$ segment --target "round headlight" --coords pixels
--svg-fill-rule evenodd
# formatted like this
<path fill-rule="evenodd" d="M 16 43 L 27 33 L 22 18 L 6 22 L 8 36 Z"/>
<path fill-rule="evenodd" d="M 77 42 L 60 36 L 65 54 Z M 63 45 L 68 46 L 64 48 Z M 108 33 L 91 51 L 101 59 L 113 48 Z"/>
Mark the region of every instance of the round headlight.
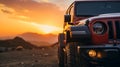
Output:
<path fill-rule="evenodd" d="M 94 50 L 89 50 L 88 55 L 91 57 L 96 57 L 97 56 L 97 52 Z"/>
<path fill-rule="evenodd" d="M 105 24 L 100 22 L 96 22 L 93 26 L 93 31 L 97 34 L 103 34 L 104 33 L 106 28 Z"/>

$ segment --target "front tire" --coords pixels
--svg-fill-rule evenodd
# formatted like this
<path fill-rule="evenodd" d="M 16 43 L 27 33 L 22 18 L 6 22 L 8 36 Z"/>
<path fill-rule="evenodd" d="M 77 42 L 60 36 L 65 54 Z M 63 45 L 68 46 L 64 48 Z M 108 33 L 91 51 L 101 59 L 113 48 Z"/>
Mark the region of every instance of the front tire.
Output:
<path fill-rule="evenodd" d="M 58 61 L 59 67 L 65 67 L 64 61 L 65 59 L 64 60 L 65 53 L 63 49 L 64 49 L 64 34 L 62 33 L 60 33 L 58 37 L 59 44 L 58 47 Z"/>
<path fill-rule="evenodd" d="M 59 47 L 58 48 L 58 53 L 59 63 L 59 67 L 65 67 L 64 60 L 64 53 L 63 48 Z"/>
<path fill-rule="evenodd" d="M 66 55 L 66 61 L 67 67 L 76 67 L 76 54 L 75 56 L 76 52 L 75 49 L 76 51 L 76 47 L 74 43 L 73 42 L 69 42 L 71 43 L 68 43 L 66 47 L 65 46 L 66 52 L 67 57 Z"/>
<path fill-rule="evenodd" d="M 83 52 L 79 49 L 78 48 L 79 43 L 77 42 L 69 42 L 65 48 L 66 50 L 66 56 L 67 54 L 66 59 L 67 57 L 66 61 L 67 67 L 89 67 L 88 64 L 85 59 L 81 53 Z"/>

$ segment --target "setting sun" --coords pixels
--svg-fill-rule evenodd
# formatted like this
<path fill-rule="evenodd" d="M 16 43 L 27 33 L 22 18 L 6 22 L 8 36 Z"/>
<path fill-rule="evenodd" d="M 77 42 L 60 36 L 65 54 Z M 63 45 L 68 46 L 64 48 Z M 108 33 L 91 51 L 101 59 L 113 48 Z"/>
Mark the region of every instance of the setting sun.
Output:
<path fill-rule="evenodd" d="M 43 25 L 40 27 L 45 34 L 56 32 L 62 31 L 60 29 L 60 28 L 53 26 L 45 25 Z"/>
<path fill-rule="evenodd" d="M 62 32 L 62 28 L 57 27 L 55 26 L 47 25 L 43 24 L 31 23 L 32 25 L 37 27 L 40 31 L 38 31 L 44 34 L 49 34 L 50 33 L 55 34 L 59 34 L 57 33 Z"/>

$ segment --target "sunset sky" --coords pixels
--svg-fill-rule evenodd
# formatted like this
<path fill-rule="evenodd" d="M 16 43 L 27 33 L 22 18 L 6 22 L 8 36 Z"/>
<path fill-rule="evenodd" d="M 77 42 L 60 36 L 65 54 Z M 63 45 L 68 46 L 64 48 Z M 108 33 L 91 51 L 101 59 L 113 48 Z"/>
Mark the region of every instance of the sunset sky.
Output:
<path fill-rule="evenodd" d="M 33 32 L 42 34 L 46 34 L 50 33 L 57 34 L 62 31 L 63 20 L 63 16 L 65 12 L 65 11 L 70 4 L 71 3 L 75 0 L 0 0 L 0 36 L 10 36 L 19 34 L 27 32 Z"/>

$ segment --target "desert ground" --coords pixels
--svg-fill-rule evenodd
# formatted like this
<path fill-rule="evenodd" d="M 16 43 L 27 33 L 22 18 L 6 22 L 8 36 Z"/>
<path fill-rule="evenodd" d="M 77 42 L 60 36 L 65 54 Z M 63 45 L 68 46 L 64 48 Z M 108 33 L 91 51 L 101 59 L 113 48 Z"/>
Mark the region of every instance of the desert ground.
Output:
<path fill-rule="evenodd" d="M 12 51 L 4 52 L 0 53 L 0 67 L 58 67 L 57 51 L 57 47 L 50 47 L 46 48 L 36 49 L 29 50 L 25 49 L 20 51 L 15 50 L 17 51 Z"/>

